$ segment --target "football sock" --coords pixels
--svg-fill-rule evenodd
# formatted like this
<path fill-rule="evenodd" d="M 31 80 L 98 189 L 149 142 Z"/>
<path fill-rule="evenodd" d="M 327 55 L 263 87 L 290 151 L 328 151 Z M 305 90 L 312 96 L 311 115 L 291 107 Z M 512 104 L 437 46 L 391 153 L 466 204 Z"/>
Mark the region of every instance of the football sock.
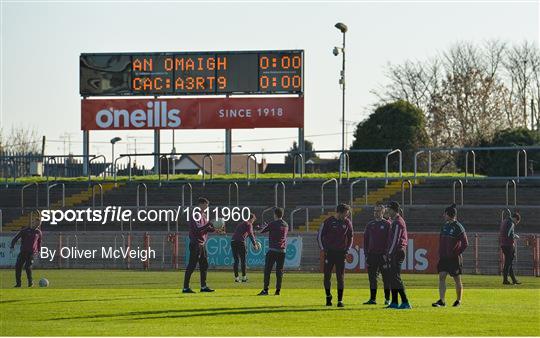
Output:
<path fill-rule="evenodd" d="M 376 297 L 377 289 L 370 289 L 370 299 L 372 300 L 376 300 Z"/>
<path fill-rule="evenodd" d="M 384 292 L 385 300 L 389 300 L 390 298 L 390 289 L 384 289 Z"/>
<path fill-rule="evenodd" d="M 331 290 L 329 289 L 325 289 L 326 295 L 328 297 L 332 296 L 331 295 Z"/>
<path fill-rule="evenodd" d="M 404 289 L 399 289 L 398 291 L 401 298 L 402 303 L 408 303 L 408 300 Z"/>
<path fill-rule="evenodd" d="M 392 289 L 391 291 L 392 297 L 391 302 L 397 304 L 398 302 L 398 290 L 396 289 Z"/>
<path fill-rule="evenodd" d="M 338 302 L 341 302 L 343 298 L 343 294 L 344 290 L 342 289 L 338 289 Z"/>

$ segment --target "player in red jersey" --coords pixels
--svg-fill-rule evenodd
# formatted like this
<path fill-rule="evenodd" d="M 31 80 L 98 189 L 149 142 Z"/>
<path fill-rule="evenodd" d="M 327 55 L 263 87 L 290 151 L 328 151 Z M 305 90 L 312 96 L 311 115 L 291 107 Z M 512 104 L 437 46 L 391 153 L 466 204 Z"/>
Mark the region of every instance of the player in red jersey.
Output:
<path fill-rule="evenodd" d="M 20 252 L 16 260 L 15 271 L 16 283 L 15 287 L 21 287 L 21 280 L 22 268 L 24 267 L 26 272 L 28 287 L 33 287 L 32 270 L 32 266 L 35 254 L 41 250 L 42 233 L 39 229 L 41 225 L 41 216 L 38 210 L 32 212 L 31 225 L 20 230 L 11 242 L 10 249 L 13 250 L 18 240 L 21 239 Z"/>
<path fill-rule="evenodd" d="M 261 229 L 259 233 L 269 233 L 269 250 L 266 255 L 264 273 L 264 286 L 262 291 L 257 295 L 262 296 L 268 295 L 268 292 L 270 280 L 270 275 L 274 265 L 276 265 L 276 286 L 275 295 L 280 295 L 281 286 L 282 286 L 283 271 L 286 253 L 288 228 L 288 224 L 283 219 L 284 209 L 275 207 L 274 212 L 274 220 Z"/>
<path fill-rule="evenodd" d="M 402 264 L 405 258 L 405 254 L 408 240 L 407 229 L 406 224 L 402 216 L 402 211 L 398 202 L 392 201 L 387 205 L 387 212 L 391 220 L 391 226 L 387 243 L 386 257 L 386 261 L 389 262 L 389 271 L 391 290 L 391 304 L 386 308 L 395 309 L 411 309 L 411 306 L 406 295 L 404 284 L 401 278 L 401 272 Z M 401 305 L 398 305 L 398 293 L 400 296 L 402 301 Z"/>
<path fill-rule="evenodd" d="M 503 280 L 503 284 L 507 285 L 509 284 L 521 284 L 515 276 L 513 269 L 513 263 L 515 256 L 515 240 L 519 238 L 519 236 L 515 234 L 515 226 L 520 223 L 521 219 L 520 213 L 516 211 L 511 214 L 507 214 L 501 223 L 499 239 L 502 252 L 503 252 L 504 257 Z M 508 275 L 512 279 L 512 283 L 508 280 Z"/>
<path fill-rule="evenodd" d="M 199 214 L 200 218 L 197 222 L 192 215 L 189 225 L 189 237 L 190 241 L 189 246 L 189 251 L 190 255 L 188 265 L 186 268 L 184 279 L 183 293 L 195 293 L 190 287 L 190 278 L 198 263 L 200 271 L 200 278 L 201 292 L 211 292 L 215 291 L 207 286 L 206 281 L 208 266 L 208 261 L 206 247 L 205 245 L 208 237 L 208 233 L 215 232 L 221 233 L 224 231 L 214 228 L 213 224 L 206 219 L 206 214 L 205 210 L 209 207 L 209 201 L 205 198 L 199 198 L 198 200 Z"/>
<path fill-rule="evenodd" d="M 256 250 L 260 250 L 259 244 L 256 240 L 255 236 L 253 232 L 253 223 L 256 219 L 255 213 L 251 213 L 249 221 L 244 221 L 238 224 L 232 237 L 231 242 L 231 249 L 233 256 L 234 261 L 233 268 L 234 273 L 235 277 L 235 282 L 246 282 L 248 281 L 246 273 L 246 258 L 247 252 L 246 243 L 246 238 L 249 237 L 253 246 Z M 239 264 L 241 267 L 242 277 L 240 280 L 239 273 Z"/>
<path fill-rule="evenodd" d="M 324 286 L 326 294 L 326 306 L 332 306 L 331 283 L 332 270 L 335 267 L 337 281 L 338 299 L 337 307 L 344 307 L 343 301 L 344 284 L 345 262 L 346 256 L 353 240 L 353 227 L 349 218 L 350 212 L 350 207 L 345 204 L 339 204 L 336 208 L 336 215 L 329 217 L 322 223 L 318 233 L 318 241 L 320 249 L 324 251 Z"/>
<path fill-rule="evenodd" d="M 384 257 L 388 239 L 388 233 L 390 229 L 390 222 L 384 218 L 385 208 L 383 205 L 376 205 L 374 209 L 374 219 L 367 223 L 364 233 L 364 252 L 366 261 L 370 286 L 370 299 L 363 304 L 368 305 L 376 305 L 377 283 L 378 274 L 381 273 L 384 287 L 385 305 L 390 305 L 390 286 L 387 269 L 385 267 L 385 261 Z"/>

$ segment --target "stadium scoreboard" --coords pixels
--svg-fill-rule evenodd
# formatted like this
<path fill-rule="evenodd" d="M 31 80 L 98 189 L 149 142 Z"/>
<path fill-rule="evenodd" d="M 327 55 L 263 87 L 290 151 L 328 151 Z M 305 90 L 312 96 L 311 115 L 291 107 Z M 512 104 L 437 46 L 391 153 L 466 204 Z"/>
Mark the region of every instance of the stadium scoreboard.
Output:
<path fill-rule="evenodd" d="M 263 94 L 303 94 L 303 50 L 275 50 L 276 51 L 206 52 L 136 53 L 86 53 L 80 55 L 80 95 L 84 97 L 92 96 L 183 95 Z"/>

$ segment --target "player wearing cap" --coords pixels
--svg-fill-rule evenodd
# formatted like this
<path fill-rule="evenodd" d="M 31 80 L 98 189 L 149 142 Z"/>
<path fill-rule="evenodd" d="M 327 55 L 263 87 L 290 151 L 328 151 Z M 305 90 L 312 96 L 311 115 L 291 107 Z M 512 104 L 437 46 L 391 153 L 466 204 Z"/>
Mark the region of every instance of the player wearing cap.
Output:
<path fill-rule="evenodd" d="M 215 291 L 207 286 L 206 281 L 208 266 L 208 262 L 207 253 L 205 245 L 208 237 L 208 233 L 215 232 L 221 233 L 223 231 L 214 228 L 213 224 L 206 219 L 206 211 L 209 205 L 209 201 L 205 198 L 198 198 L 198 207 L 200 211 L 197 215 L 197 217 L 192 216 L 189 222 L 189 237 L 190 241 L 189 246 L 189 262 L 185 272 L 184 280 L 183 293 L 196 293 L 189 287 L 191 275 L 199 263 L 201 292 L 211 292 Z M 200 218 L 196 222 L 195 218 Z"/>
<path fill-rule="evenodd" d="M 245 242 L 248 236 L 256 250 L 259 250 L 259 244 L 256 240 L 255 236 L 253 232 L 253 223 L 256 219 L 255 214 L 251 213 L 249 221 L 244 221 L 238 224 L 232 237 L 231 242 L 231 247 L 234 261 L 233 268 L 235 278 L 235 282 L 247 282 L 248 280 L 246 274 L 246 260 L 247 250 Z M 240 280 L 239 273 L 239 264 L 241 267 L 242 277 Z"/>
<path fill-rule="evenodd" d="M 32 271 L 32 267 L 34 256 L 37 253 L 41 250 L 42 233 L 39 229 L 41 225 L 41 216 L 39 210 L 34 210 L 31 215 L 32 217 L 30 226 L 24 228 L 18 232 L 11 242 L 10 249 L 13 250 L 18 240 L 21 240 L 20 248 L 15 267 L 16 288 L 21 287 L 21 280 L 22 268 L 24 267 L 26 272 L 28 287 L 33 287 Z"/>
<path fill-rule="evenodd" d="M 270 281 L 270 277 L 274 264 L 276 265 L 276 286 L 275 295 L 280 295 L 286 251 L 288 228 L 288 224 L 283 219 L 284 209 L 275 207 L 274 210 L 274 220 L 261 229 L 259 233 L 269 233 L 269 250 L 266 255 L 264 273 L 264 286 L 262 291 L 258 295 L 263 296 L 268 295 L 268 290 Z"/>
<path fill-rule="evenodd" d="M 456 205 L 454 204 L 446 208 L 443 214 L 445 222 L 441 229 L 439 241 L 439 261 L 437 267 L 439 275 L 439 293 L 440 297 L 438 301 L 432 304 L 433 307 L 442 307 L 446 306 L 445 300 L 446 286 L 446 278 L 448 274 L 454 278 L 457 298 L 453 304 L 454 308 L 460 306 L 463 292 L 463 287 L 461 279 L 463 261 L 462 254 L 468 246 L 468 240 L 464 228 L 461 223 L 457 221 L 457 212 Z"/>
<path fill-rule="evenodd" d="M 332 270 L 335 267 L 337 281 L 338 299 L 337 307 L 344 307 L 343 301 L 344 283 L 345 261 L 347 253 L 352 244 L 353 238 L 353 227 L 349 218 L 350 212 L 350 207 L 346 204 L 339 204 L 336 208 L 336 215 L 329 217 L 322 223 L 318 232 L 318 241 L 320 249 L 324 251 L 324 286 L 326 294 L 326 306 L 332 306 L 331 283 Z"/>
<path fill-rule="evenodd" d="M 513 263 L 515 256 L 515 240 L 520 237 L 515 234 L 515 226 L 520 223 L 521 219 L 520 213 L 516 211 L 509 215 L 509 211 L 501 223 L 500 230 L 500 235 L 499 237 L 501 249 L 503 253 L 504 257 L 503 280 L 503 284 L 507 285 L 511 284 L 508 279 L 508 275 L 512 280 L 512 284 L 521 284 L 516 278 L 514 274 L 513 267 Z"/>
<path fill-rule="evenodd" d="M 408 238 L 406 224 L 402 216 L 402 211 L 398 202 L 392 201 L 387 206 L 387 213 L 391 221 L 391 225 L 388 237 L 386 255 L 386 260 L 389 264 L 389 274 L 391 290 L 391 303 L 386 307 L 393 309 L 411 309 L 411 306 L 406 295 L 404 284 L 401 278 L 401 267 L 405 257 L 405 250 L 406 252 Z M 401 298 L 402 303 L 398 306 L 398 293 Z"/>
<path fill-rule="evenodd" d="M 370 286 L 370 299 L 363 304 L 368 305 L 376 305 L 377 284 L 377 280 L 379 272 L 381 273 L 384 287 L 385 305 L 390 305 L 390 286 L 387 269 L 385 267 L 385 261 L 384 257 L 388 239 L 388 233 L 391 225 L 389 221 L 384 219 L 385 207 L 379 204 L 374 207 L 374 219 L 367 223 L 364 233 L 364 250 Z"/>

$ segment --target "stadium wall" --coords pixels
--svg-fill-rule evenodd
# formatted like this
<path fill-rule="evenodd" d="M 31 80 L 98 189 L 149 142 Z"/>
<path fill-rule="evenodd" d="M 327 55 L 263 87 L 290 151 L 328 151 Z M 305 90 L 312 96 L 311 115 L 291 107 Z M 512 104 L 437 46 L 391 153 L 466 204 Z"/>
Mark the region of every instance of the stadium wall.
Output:
<path fill-rule="evenodd" d="M 53 259 L 36 258 L 35 263 L 36 268 L 126 269 L 143 269 L 160 270 L 183 269 L 186 263 L 186 253 L 187 233 L 147 232 L 122 233 L 118 232 L 95 232 L 77 233 L 45 232 L 41 246 L 56 250 L 63 247 L 85 250 L 99 249 L 95 258 L 60 258 L 58 252 Z M 500 274 L 502 267 L 502 258 L 496 233 L 469 233 L 469 247 L 464 254 L 464 272 L 470 274 Z M 438 238 L 437 233 L 410 233 L 408 249 L 404 269 L 407 273 L 436 273 Z M 319 272 L 321 268 L 321 255 L 315 233 L 290 234 L 286 269 L 308 272 Z M 517 241 L 517 251 L 515 269 L 519 275 L 540 275 L 540 236 L 536 234 L 521 234 L 521 238 Z M 228 236 L 217 235 L 209 237 L 208 248 L 211 269 L 229 269 L 232 263 Z M 101 247 L 118 249 L 128 247 L 143 250 L 149 246 L 155 253 L 155 257 L 144 262 L 137 258 L 101 258 Z M 350 251 L 346 267 L 349 272 L 365 272 L 365 264 L 362 240 L 362 233 L 357 233 Z M 7 268 L 14 267 L 17 251 L 10 253 L 9 246 L 12 235 L 0 234 L 0 267 Z M 254 252 L 250 247 L 248 257 L 249 269 L 258 270 L 263 268 L 264 252 Z M 265 237 L 260 238 L 265 248 L 266 244 Z"/>

